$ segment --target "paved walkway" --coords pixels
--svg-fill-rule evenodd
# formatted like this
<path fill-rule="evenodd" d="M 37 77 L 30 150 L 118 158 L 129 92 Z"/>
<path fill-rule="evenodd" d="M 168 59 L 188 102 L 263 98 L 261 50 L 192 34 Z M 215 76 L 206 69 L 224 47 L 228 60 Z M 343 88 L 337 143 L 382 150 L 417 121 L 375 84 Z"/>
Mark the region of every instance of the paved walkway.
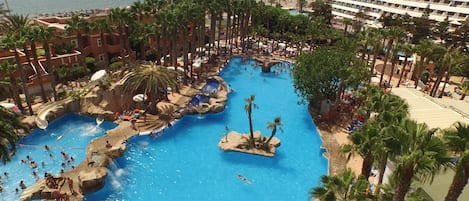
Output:
<path fill-rule="evenodd" d="M 410 111 L 410 117 L 418 122 L 422 122 L 426 123 L 429 127 L 434 128 L 447 128 L 457 121 L 465 122 L 469 124 L 469 103 L 466 101 L 444 98 L 443 99 L 430 97 L 422 92 L 417 90 L 413 88 L 402 87 L 398 88 L 394 87 L 392 90 L 392 93 L 397 95 L 404 99 L 408 102 Z"/>

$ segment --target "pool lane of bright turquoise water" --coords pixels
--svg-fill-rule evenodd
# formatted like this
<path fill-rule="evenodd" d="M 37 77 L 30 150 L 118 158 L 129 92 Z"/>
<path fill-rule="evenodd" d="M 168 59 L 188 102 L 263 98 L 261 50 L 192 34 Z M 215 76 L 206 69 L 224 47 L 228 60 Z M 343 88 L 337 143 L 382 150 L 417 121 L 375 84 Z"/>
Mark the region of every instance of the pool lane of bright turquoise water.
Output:
<path fill-rule="evenodd" d="M 78 166 L 81 161 L 84 160 L 88 143 L 95 138 L 103 135 L 106 130 L 110 130 L 118 125 L 106 121 L 98 126 L 95 119 L 90 117 L 71 113 L 51 122 L 46 130 L 36 129 L 31 132 L 30 135 L 24 138 L 19 142 L 15 156 L 12 157 L 12 161 L 6 164 L 0 164 L 0 174 L 2 177 L 2 184 L 4 192 L 0 194 L 2 200 L 14 201 L 19 199 L 20 194 L 15 194 L 15 187 L 20 189 L 19 184 L 20 180 L 24 181 L 27 187 L 34 185 L 37 178 L 44 178 L 44 173 L 46 172 L 58 175 L 62 169 L 69 170 L 74 166 Z M 29 166 L 29 160 L 27 164 L 20 164 L 22 159 L 27 161 L 26 156 L 30 156 L 37 164 L 37 168 L 34 169 Z M 73 157 L 76 161 L 70 161 L 64 160 L 61 151 L 67 153 L 69 157 Z M 49 152 L 44 148 L 45 144 L 50 147 Z M 7 178 L 2 174 L 7 171 L 9 175 Z M 33 176 L 33 171 L 37 171 L 37 177 Z M 65 163 L 65 167 L 62 167 L 62 163 Z M 63 136 L 58 140 L 59 136 Z M 41 165 L 44 161 L 44 166 Z M 52 158 L 48 155 L 51 154 Z"/>
<path fill-rule="evenodd" d="M 288 72 L 263 74 L 259 68 L 253 68 L 250 64 L 242 63 L 240 58 L 233 58 L 220 75 L 236 92 L 230 94 L 226 110 L 218 114 L 185 116 L 158 138 L 147 136 L 134 137 L 130 141 L 127 153 L 110 165 L 110 174 L 103 189 L 86 197 L 87 201 L 102 200 L 142 200 L 174 201 L 181 200 L 228 201 L 263 200 L 277 201 L 293 200 L 307 200 L 309 189 L 318 184 L 321 175 L 327 174 L 327 161 L 322 156 L 320 146 L 321 142 L 316 129 L 307 111 L 307 106 L 296 104 L 299 100 L 292 86 L 292 81 Z M 216 146 L 225 132 L 225 125 L 231 130 L 248 133 L 247 115 L 244 109 L 245 99 L 252 94 L 256 96 L 254 102 L 259 108 L 252 111 L 254 130 L 259 130 L 265 135 L 270 135 L 271 131 L 266 129 L 266 122 L 272 122 L 276 116 L 282 117 L 283 131 L 276 134 L 282 141 L 274 158 L 263 157 L 234 152 L 223 152 Z M 241 174 L 253 183 L 250 185 L 246 184 L 236 177 Z"/>

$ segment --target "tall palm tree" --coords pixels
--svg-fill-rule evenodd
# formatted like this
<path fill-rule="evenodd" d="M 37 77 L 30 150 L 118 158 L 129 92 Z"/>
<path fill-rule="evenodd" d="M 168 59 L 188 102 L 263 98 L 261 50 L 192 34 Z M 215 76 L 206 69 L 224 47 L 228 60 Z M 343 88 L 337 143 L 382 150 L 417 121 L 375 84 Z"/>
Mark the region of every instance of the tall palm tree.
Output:
<path fill-rule="evenodd" d="M 74 34 L 76 35 L 78 51 L 83 52 L 84 45 L 83 42 L 83 35 L 84 29 L 88 27 L 87 21 L 84 20 L 84 19 L 77 15 L 75 15 L 70 18 L 70 19 L 66 21 L 67 26 L 66 27 L 66 33 L 69 34 Z M 82 55 L 81 58 L 82 61 L 84 61 L 84 56 L 86 55 Z"/>
<path fill-rule="evenodd" d="M 56 100 L 57 102 L 58 98 L 56 90 L 56 77 L 55 68 L 53 65 L 52 67 L 51 58 L 50 41 L 58 37 L 55 34 L 56 29 L 52 27 L 45 28 L 43 27 L 39 27 L 38 30 L 38 36 L 37 40 L 42 42 L 43 47 L 45 52 L 46 61 L 46 65 L 45 69 L 48 73 L 48 76 L 51 82 L 51 86 L 55 102 Z"/>
<path fill-rule="evenodd" d="M 352 144 L 347 144 L 341 147 L 341 152 L 348 154 L 347 160 L 349 160 L 353 154 L 359 154 L 362 156 L 363 160 L 362 164 L 361 175 L 367 177 L 370 175 L 371 171 L 375 158 L 374 152 L 378 147 L 375 145 L 381 145 L 377 142 L 381 139 L 380 132 L 380 128 L 378 122 L 374 121 L 369 121 L 356 131 L 350 134 L 349 138 L 352 142 Z"/>
<path fill-rule="evenodd" d="M 370 76 L 374 76 L 374 71 L 376 63 L 377 58 L 382 49 L 381 40 L 383 39 L 384 35 L 383 31 L 384 30 L 371 28 L 367 30 L 369 36 L 369 44 L 372 46 L 373 58 L 371 65 L 370 72 Z M 369 53 L 368 58 L 370 57 L 370 54 Z M 370 81 L 371 83 L 371 78 Z"/>
<path fill-rule="evenodd" d="M 390 28 L 386 33 L 387 37 L 385 38 L 387 39 L 386 50 L 385 56 L 383 62 L 383 67 L 381 71 L 380 82 L 380 86 L 383 82 L 384 74 L 387 66 L 387 62 L 393 45 L 398 44 L 399 40 L 402 36 L 403 35 L 403 31 L 400 28 L 396 27 L 390 27 Z"/>
<path fill-rule="evenodd" d="M 140 93 L 147 94 L 149 98 L 150 103 L 149 112 L 151 114 L 157 114 L 157 110 L 156 105 L 159 99 L 162 95 L 167 96 L 166 91 L 168 87 L 172 88 L 174 90 L 178 90 L 179 86 L 176 80 L 174 79 L 176 71 L 172 71 L 160 66 L 155 65 L 154 63 L 150 63 L 137 66 L 130 68 L 130 72 L 126 75 L 125 80 L 123 84 L 124 90 L 127 94 L 133 95 L 136 93 Z"/>
<path fill-rule="evenodd" d="M 18 91 L 19 88 L 16 80 L 16 76 L 14 74 L 16 68 L 15 63 L 12 59 L 9 59 L 4 62 L 5 63 L 0 63 L 0 72 L 6 72 L 8 75 L 9 81 L 8 79 L 7 87 L 10 91 L 10 92 L 15 103 L 21 111 L 25 111 L 24 110 Z"/>
<path fill-rule="evenodd" d="M 444 92 L 446 86 L 448 82 L 452 72 L 457 68 L 463 68 L 464 65 L 469 65 L 466 61 L 466 54 L 462 53 L 462 51 L 458 48 L 450 48 L 452 47 L 448 48 L 440 62 L 439 62 L 442 68 L 440 74 L 444 75 L 445 80 L 443 85 L 442 92 Z M 435 96 L 440 83 L 443 79 L 442 75 L 439 80 L 435 83 L 436 88 L 433 92 L 433 96 Z M 440 93 L 439 98 L 440 98 L 444 95 L 442 94 L 444 93 Z"/>
<path fill-rule="evenodd" d="M 273 122 L 267 122 L 267 129 L 272 129 L 272 131 L 271 135 L 268 139 L 263 145 L 263 148 L 268 151 L 270 151 L 269 146 L 269 144 L 271 140 L 275 135 L 277 131 L 277 129 L 281 131 L 283 131 L 281 127 L 282 126 L 281 117 L 276 117 Z"/>
<path fill-rule="evenodd" d="M 343 17 L 342 22 L 345 27 L 344 28 L 344 34 L 347 34 L 348 32 L 348 27 L 353 24 L 351 23 L 353 22 L 352 19 L 348 18 L 344 18 Z"/>
<path fill-rule="evenodd" d="M 0 119 L 3 119 L 0 122 L 0 127 L 3 129 L 0 129 L 0 159 L 5 163 L 9 161 L 11 156 L 16 150 L 16 143 L 19 141 L 20 137 L 15 130 L 22 129 L 27 132 L 27 129 L 15 115 L 10 111 L 4 107 L 0 106 Z"/>
<path fill-rule="evenodd" d="M 469 125 L 461 122 L 456 122 L 453 127 L 448 129 L 444 130 L 443 138 L 449 148 L 456 156 L 458 160 L 455 167 L 455 174 L 451 185 L 445 198 L 445 201 L 457 201 L 465 186 L 467 185 L 469 177 Z"/>
<path fill-rule="evenodd" d="M 97 19 L 91 23 L 91 29 L 93 32 L 97 32 L 100 34 L 100 38 L 102 46 L 101 47 L 104 51 L 105 52 L 104 57 L 104 64 L 107 69 L 109 65 L 109 57 L 107 53 L 107 49 L 108 43 L 105 36 L 105 33 L 111 31 L 111 28 L 107 20 L 102 18 L 99 19 Z"/>
<path fill-rule="evenodd" d="M 45 92 L 43 81 L 43 76 L 47 72 L 44 72 L 40 65 L 37 53 L 36 42 L 39 38 L 39 29 L 29 27 L 23 31 L 27 32 L 26 33 L 26 38 L 30 46 L 33 59 L 32 65 L 33 63 L 34 65 L 35 66 L 30 66 L 35 69 L 37 78 L 39 82 L 41 94 L 42 101 L 44 102 L 48 102 L 47 96 Z M 25 51 L 28 51 L 25 47 Z"/>
<path fill-rule="evenodd" d="M 418 86 L 418 82 L 423 71 L 424 69 L 425 71 L 425 66 L 428 64 L 431 57 L 433 53 L 433 49 L 435 48 L 435 44 L 433 41 L 429 40 L 421 40 L 415 47 L 415 51 L 420 57 L 419 61 L 417 62 L 413 71 L 412 75 L 414 78 L 415 84 L 415 88 L 419 87 Z"/>
<path fill-rule="evenodd" d="M 257 108 L 257 105 L 253 103 L 255 98 L 255 95 L 251 95 L 251 96 L 245 99 L 246 103 L 247 103 L 244 108 L 248 115 L 249 127 L 250 135 L 249 144 L 249 148 L 255 147 L 254 146 L 254 135 L 252 119 L 252 110 L 253 108 Z"/>
<path fill-rule="evenodd" d="M 398 181 L 393 200 L 396 201 L 404 201 L 406 195 L 409 191 L 412 179 L 416 177 L 424 181 L 432 179 L 440 168 L 450 165 L 451 157 L 443 141 L 435 135 L 436 129 L 429 129 L 426 124 L 420 124 L 412 120 L 404 119 L 401 123 L 392 133 L 394 139 L 400 143 L 401 147 L 399 155 L 395 159 L 396 164 L 395 175 Z"/>
<path fill-rule="evenodd" d="M 310 200 L 329 201 L 336 201 L 359 200 L 369 200 L 374 197 L 369 193 L 366 192 L 369 186 L 369 182 L 364 177 L 360 176 L 356 179 L 351 169 L 348 169 L 334 176 L 321 176 L 321 186 L 315 187 L 310 190 Z"/>
<path fill-rule="evenodd" d="M 414 52 L 414 47 L 410 44 L 402 44 L 404 45 L 400 45 L 401 52 L 402 51 L 403 51 L 405 55 L 404 63 L 402 68 L 398 83 L 397 83 L 396 87 L 399 87 L 403 77 L 406 71 L 406 68 L 408 61 L 409 56 L 413 54 Z"/>
<path fill-rule="evenodd" d="M 32 109 L 31 103 L 31 99 L 27 85 L 29 81 L 26 77 L 24 71 L 20 56 L 18 52 L 18 47 L 24 47 L 25 43 L 25 32 L 20 30 L 25 30 L 26 27 L 29 26 L 29 20 L 27 16 L 13 14 L 15 15 L 9 15 L 5 16 L 4 20 L 0 24 L 0 30 L 4 32 L 8 37 L 3 38 L 2 42 L 5 47 L 13 51 L 15 58 L 16 66 L 21 78 L 22 83 L 23 93 L 25 94 L 26 102 L 28 106 L 29 114 L 31 115 L 34 113 Z"/>
<path fill-rule="evenodd" d="M 126 9 L 118 8 L 113 8 L 109 14 L 109 18 L 114 25 L 116 29 L 119 34 L 119 39 L 121 47 L 121 56 L 123 57 L 130 53 L 128 47 L 128 42 L 125 38 L 125 36 L 128 36 L 127 29 L 129 25 L 130 20 L 130 16 Z"/>

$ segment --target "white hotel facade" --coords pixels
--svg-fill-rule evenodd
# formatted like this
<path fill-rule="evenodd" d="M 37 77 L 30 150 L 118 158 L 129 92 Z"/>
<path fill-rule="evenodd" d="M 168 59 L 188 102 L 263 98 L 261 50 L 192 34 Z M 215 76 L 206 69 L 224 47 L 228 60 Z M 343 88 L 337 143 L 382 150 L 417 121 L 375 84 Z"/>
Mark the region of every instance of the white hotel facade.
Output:
<path fill-rule="evenodd" d="M 333 15 L 340 18 L 346 18 L 353 19 L 356 13 L 363 11 L 368 16 L 368 20 L 366 22 L 367 26 L 378 27 L 382 27 L 378 20 L 383 14 L 398 15 L 404 15 L 407 13 L 413 17 L 421 17 L 428 5 L 430 9 L 430 19 L 438 21 L 443 21 L 447 16 L 451 25 L 451 29 L 453 29 L 462 23 L 461 22 L 469 18 L 469 0 L 330 0 Z"/>

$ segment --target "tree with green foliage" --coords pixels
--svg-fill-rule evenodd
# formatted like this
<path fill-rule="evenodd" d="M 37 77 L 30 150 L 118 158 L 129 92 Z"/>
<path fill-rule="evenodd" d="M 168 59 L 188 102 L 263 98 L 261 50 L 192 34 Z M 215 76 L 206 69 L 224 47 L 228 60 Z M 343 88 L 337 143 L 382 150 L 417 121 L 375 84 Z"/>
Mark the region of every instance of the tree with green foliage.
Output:
<path fill-rule="evenodd" d="M 319 104 L 323 101 L 330 101 L 335 102 L 342 88 L 351 87 L 356 88 L 360 82 L 368 78 L 368 73 L 366 69 L 366 65 L 358 58 L 356 56 L 355 52 L 346 51 L 338 48 L 330 48 L 322 47 L 309 54 L 302 54 L 297 57 L 297 64 L 292 73 L 294 78 L 293 84 L 297 93 L 303 98 L 303 101 L 309 101 L 309 104 L 314 105 Z"/>
<path fill-rule="evenodd" d="M 412 43 L 414 44 L 418 44 L 422 40 L 427 39 L 431 39 L 432 37 L 432 27 L 433 22 L 429 19 L 429 17 L 431 10 L 429 9 L 429 5 L 428 5 L 421 17 L 413 18 L 414 30 L 412 38 Z"/>
<path fill-rule="evenodd" d="M 365 177 L 360 176 L 356 179 L 351 169 L 348 169 L 334 176 L 325 176 L 325 175 L 321 177 L 321 186 L 313 187 L 310 191 L 309 195 L 311 200 L 328 201 L 341 201 L 354 200 L 359 201 L 368 200 L 372 200 L 373 196 L 369 192 L 368 194 L 369 183 Z"/>
<path fill-rule="evenodd" d="M 147 95 L 150 103 L 148 110 L 150 114 L 157 114 L 157 110 L 156 105 L 160 97 L 165 96 L 167 100 L 167 90 L 169 86 L 173 90 L 178 90 L 179 86 L 176 80 L 174 79 L 176 71 L 169 70 L 166 68 L 152 64 L 144 64 L 137 66 L 129 68 L 130 72 L 127 74 L 123 84 L 124 90 L 127 94 L 131 95 L 135 95 L 137 93 L 142 93 Z"/>
<path fill-rule="evenodd" d="M 14 113 L 0 105 L 0 119 L 2 119 L 0 122 L 0 136 L 0 159 L 5 163 L 9 161 L 12 154 L 14 154 L 16 150 L 16 143 L 19 141 L 20 137 L 17 132 L 17 130 L 21 129 L 27 133 L 27 129 L 21 122 Z"/>
<path fill-rule="evenodd" d="M 2 72 L 8 74 L 8 78 L 6 83 L 4 83 L 4 85 L 10 93 L 15 103 L 21 111 L 25 111 L 24 110 L 21 99 L 18 92 L 19 88 L 16 77 L 14 74 L 16 67 L 15 61 L 12 59 L 7 59 L 3 61 L 5 62 L 0 63 L 0 72 Z"/>
<path fill-rule="evenodd" d="M 251 95 L 251 96 L 245 99 L 246 103 L 246 104 L 244 107 L 245 111 L 247 112 L 248 118 L 250 135 L 249 142 L 249 148 L 253 148 L 255 144 L 254 143 L 254 135 L 252 119 L 252 109 L 259 107 L 254 103 L 255 95 Z"/>
<path fill-rule="evenodd" d="M 440 40 L 440 44 L 444 44 L 449 45 L 448 40 L 449 39 L 451 39 L 451 34 L 452 34 L 449 30 L 450 26 L 450 22 L 448 16 L 444 19 L 444 21 L 439 22 L 434 26 L 432 31 L 434 37 Z"/>
<path fill-rule="evenodd" d="M 279 130 L 283 132 L 282 127 L 281 117 L 275 117 L 273 122 L 267 122 L 267 129 L 271 129 L 272 131 L 271 135 L 263 145 L 263 147 L 266 151 L 270 151 L 270 147 L 269 145 L 271 140 L 275 135 L 278 129 Z"/>
<path fill-rule="evenodd" d="M 431 129 L 425 124 L 420 124 L 413 120 L 408 119 L 404 119 L 399 126 L 394 128 L 394 130 L 390 132 L 392 138 L 393 138 L 401 145 L 397 156 L 393 159 L 396 163 L 394 174 L 398 182 L 394 192 L 394 201 L 404 201 L 405 198 L 410 188 L 412 180 L 417 178 L 421 181 L 431 181 L 438 171 L 442 168 L 450 166 L 451 157 L 447 147 L 443 142 L 436 134 L 437 129 Z"/>
<path fill-rule="evenodd" d="M 327 1 L 321 0 L 315 0 L 317 1 L 313 1 L 310 6 L 312 7 L 313 11 L 311 14 L 313 18 L 321 17 L 324 18 L 325 22 L 330 26 L 332 22 L 333 17 L 332 12 L 332 7 Z"/>
<path fill-rule="evenodd" d="M 449 150 L 453 152 L 457 158 L 457 161 L 455 167 L 455 174 L 453 180 L 444 201 L 457 201 L 462 192 L 464 188 L 467 184 L 469 179 L 469 125 L 461 122 L 456 122 L 452 127 L 444 130 L 443 138 L 449 149 Z"/>

